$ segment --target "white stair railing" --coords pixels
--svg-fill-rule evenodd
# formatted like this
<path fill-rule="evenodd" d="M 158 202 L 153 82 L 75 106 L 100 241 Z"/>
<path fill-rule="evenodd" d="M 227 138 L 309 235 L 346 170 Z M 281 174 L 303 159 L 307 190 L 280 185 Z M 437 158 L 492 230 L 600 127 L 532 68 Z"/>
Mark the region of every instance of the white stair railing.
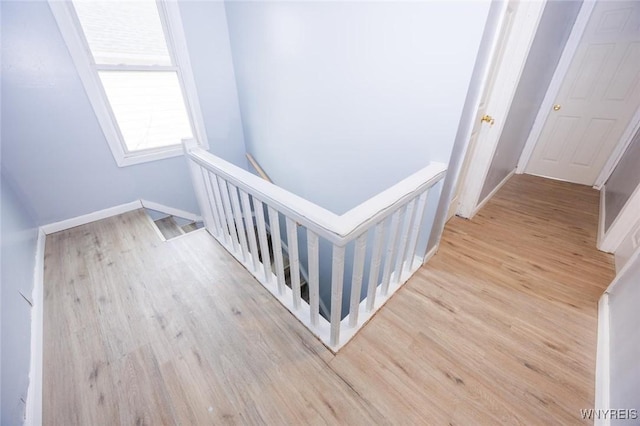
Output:
<path fill-rule="evenodd" d="M 337 215 L 226 161 L 198 147 L 196 140 L 185 140 L 184 146 L 198 200 L 206 228 L 247 270 L 332 351 L 337 352 L 373 315 L 400 286 L 405 283 L 423 263 L 424 253 L 418 253 L 418 239 L 424 227 L 423 223 L 429 189 L 445 177 L 445 164 L 433 163 L 342 215 Z M 330 317 L 328 321 L 319 314 L 321 282 L 331 286 Z M 291 263 L 291 290 L 285 283 L 281 239 L 285 234 Z M 306 261 L 309 290 L 309 304 L 301 299 L 298 266 Z M 320 262 L 320 243 L 323 239 L 331 245 L 331 261 Z M 267 220 L 272 237 L 275 272 L 272 270 L 267 238 Z M 352 290 L 343 295 L 345 273 Z M 349 313 L 343 318 L 343 300 Z M 345 260 L 352 268 L 345 272 Z M 330 267 L 329 277 L 321 276 Z M 261 248 L 262 260 L 258 256 L 258 244 Z M 256 224 L 258 238 L 252 229 Z M 351 243 L 353 250 L 346 250 Z"/>

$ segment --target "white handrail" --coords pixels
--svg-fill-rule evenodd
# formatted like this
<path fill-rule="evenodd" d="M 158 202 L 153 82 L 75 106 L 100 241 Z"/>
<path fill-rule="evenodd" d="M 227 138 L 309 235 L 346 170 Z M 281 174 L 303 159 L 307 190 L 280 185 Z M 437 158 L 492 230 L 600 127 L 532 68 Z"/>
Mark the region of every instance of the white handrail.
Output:
<path fill-rule="evenodd" d="M 246 157 L 249 162 L 256 171 L 260 177 L 261 177 L 265 180 L 271 183 L 273 183 L 272 179 L 266 173 L 255 159 L 250 153 L 246 153 Z"/>
<path fill-rule="evenodd" d="M 321 235 L 334 243 L 342 245 L 357 236 L 359 230 L 383 216 L 387 213 L 392 206 L 412 198 L 421 190 L 432 186 L 443 178 L 446 172 L 446 167 L 443 163 L 433 162 L 429 165 L 384 191 L 365 201 L 342 215 L 338 215 L 320 206 L 269 182 L 202 149 L 184 142 L 189 158 L 205 168 L 212 167 L 229 182 L 244 190 L 257 193 L 261 199 L 269 205 L 273 205 L 280 211 L 302 222 Z"/>
<path fill-rule="evenodd" d="M 186 140 L 183 145 L 189 163 L 195 190 L 207 230 L 269 291 L 332 350 L 336 351 L 348 341 L 404 282 L 422 265 L 425 253 L 417 253 L 417 240 L 423 228 L 429 189 L 442 179 L 447 171 L 444 164 L 432 163 L 405 179 L 343 214 L 338 215 L 273 184 L 198 147 L 196 140 Z M 288 245 L 296 247 L 295 253 L 289 253 L 290 262 L 308 270 L 309 304 L 301 300 L 299 279 L 291 279 L 290 288 L 284 285 L 283 252 Z M 329 321 L 319 315 L 319 306 L 329 293 L 331 297 Z M 268 228 L 272 232 L 273 266 L 270 261 L 267 239 Z M 322 251 L 321 240 L 331 243 L 331 256 Z M 306 244 L 298 242 L 300 238 L 306 238 Z M 258 256 L 260 246 L 262 262 Z M 352 243 L 354 250 L 347 248 Z"/>

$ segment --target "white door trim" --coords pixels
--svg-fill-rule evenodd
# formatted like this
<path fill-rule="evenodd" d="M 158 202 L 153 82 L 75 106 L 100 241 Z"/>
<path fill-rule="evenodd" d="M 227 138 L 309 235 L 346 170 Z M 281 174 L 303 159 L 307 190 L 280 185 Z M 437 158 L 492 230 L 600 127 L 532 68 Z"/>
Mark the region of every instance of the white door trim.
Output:
<path fill-rule="evenodd" d="M 539 110 L 524 148 L 516 168 L 516 173 L 519 174 L 523 173 L 532 155 L 552 107 L 579 45 L 597 1 L 584 1 L 581 7 L 573 27 L 555 71 Z"/>
<path fill-rule="evenodd" d="M 601 297 L 598 304 L 597 352 L 596 354 L 595 391 L 595 409 L 606 410 L 610 408 L 610 338 L 609 305 L 609 293 L 605 292 Z M 610 424 L 607 419 L 596 419 L 594 425 L 606 425 Z"/>
<path fill-rule="evenodd" d="M 469 85 L 455 138 L 446 178 L 443 184 L 440 199 L 427 246 L 430 248 L 438 245 L 447 220 L 447 209 L 451 208 L 452 199 L 457 196 L 457 186 L 462 185 L 465 157 L 470 148 L 473 126 L 482 103 L 482 98 L 486 85 L 490 67 L 493 59 L 494 49 L 504 17 L 504 12 L 508 6 L 505 1 L 492 1 L 489 10 Z"/>
<path fill-rule="evenodd" d="M 481 61 L 481 56 L 487 55 L 479 80 L 479 87 L 476 98 L 471 112 L 469 113 L 471 122 L 468 127 L 465 139 L 466 145 L 459 157 L 459 166 L 455 176 L 455 182 L 452 187 L 452 196 L 449 202 L 445 223 L 458 213 L 461 204 L 462 190 L 467 180 L 468 173 L 478 137 L 473 137 L 476 126 L 476 119 L 478 115 L 478 111 L 482 108 L 483 98 L 486 104 L 486 93 L 491 87 L 490 83 L 492 70 L 494 73 L 501 56 L 499 50 L 503 39 L 506 24 L 505 19 L 508 12 L 508 2 L 505 1 L 499 4 L 500 9 L 495 16 L 495 22 L 492 22 L 491 11 L 486 23 L 485 31 L 478 55 L 477 61 Z M 489 37 L 485 42 L 489 24 L 495 28 Z M 483 43 L 490 45 L 483 55 Z M 448 173 L 452 173 L 451 167 Z M 495 2 L 492 8 L 496 7 Z"/>
<path fill-rule="evenodd" d="M 640 107 L 639 107 L 627 127 L 618 143 L 605 164 L 594 184 L 594 188 L 599 190 L 603 188 L 604 185 L 613 172 L 618 163 L 621 159 L 637 132 L 640 131 Z"/>
<path fill-rule="evenodd" d="M 42 426 L 43 384 L 43 339 L 44 267 L 46 233 L 39 227 L 35 256 L 34 283 L 32 293 L 31 324 L 29 384 L 27 392 L 25 419 L 25 426 Z"/>
<path fill-rule="evenodd" d="M 602 241 L 604 240 L 605 230 L 605 224 L 606 202 L 606 187 L 603 187 L 601 191 L 600 190 L 599 205 L 598 228 L 597 235 L 596 246 L 599 250 L 602 246 Z"/>
<path fill-rule="evenodd" d="M 498 133 L 495 138 L 484 138 L 478 137 L 472 149 L 468 172 L 464 182 L 458 183 L 464 185 L 460 197 L 460 204 L 457 211 L 458 215 L 469 219 L 473 217 L 478 209 L 479 198 L 504 126 L 514 96 L 531 47 L 537 31 L 540 20 L 547 0 L 538 2 L 521 2 L 515 12 L 512 28 L 521 31 L 508 39 L 500 64 L 493 70 L 499 75 L 507 70 L 517 69 L 517 74 L 513 83 L 509 93 L 505 93 L 504 100 L 506 107 L 503 117 L 498 117 L 497 127 Z M 487 106 L 491 105 L 491 100 L 500 89 L 504 90 L 497 81 L 487 99 Z M 508 51 L 516 57 L 511 58 L 507 55 Z M 486 112 L 492 115 L 492 110 Z"/>

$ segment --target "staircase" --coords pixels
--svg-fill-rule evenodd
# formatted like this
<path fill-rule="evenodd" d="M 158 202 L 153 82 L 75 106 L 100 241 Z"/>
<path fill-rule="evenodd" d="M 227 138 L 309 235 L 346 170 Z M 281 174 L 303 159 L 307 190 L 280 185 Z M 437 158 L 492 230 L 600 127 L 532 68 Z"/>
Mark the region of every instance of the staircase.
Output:
<path fill-rule="evenodd" d="M 284 279 L 286 286 L 290 289 L 292 289 L 291 263 L 289 258 L 288 249 L 283 241 L 281 241 L 282 249 Z M 307 303 L 309 303 L 309 288 L 307 279 L 308 275 L 303 267 L 299 267 L 299 278 L 301 298 Z M 269 250 L 269 257 L 272 270 L 276 271 L 276 264 L 274 255 L 271 231 L 267 230 L 267 239 Z M 324 309 L 321 303 L 320 312 L 325 318 L 328 318 L 328 314 L 325 307 Z M 258 248 L 258 254 L 260 262 L 263 262 L 262 254 L 259 246 Z M 257 227 L 254 228 L 257 237 Z"/>
<path fill-rule="evenodd" d="M 164 241 L 168 241 L 175 238 L 204 227 L 204 223 L 201 221 L 195 221 L 188 219 L 180 218 L 172 215 L 168 215 L 155 220 L 151 219 L 157 230 Z M 147 211 L 147 213 L 150 218 L 152 217 Z"/>

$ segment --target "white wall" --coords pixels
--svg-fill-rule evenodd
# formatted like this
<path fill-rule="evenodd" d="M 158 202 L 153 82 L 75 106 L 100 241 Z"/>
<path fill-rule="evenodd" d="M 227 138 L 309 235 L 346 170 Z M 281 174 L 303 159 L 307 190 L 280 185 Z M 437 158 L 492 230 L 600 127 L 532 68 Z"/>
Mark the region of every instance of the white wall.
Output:
<path fill-rule="evenodd" d="M 481 201 L 498 186 L 504 178 L 515 169 L 524 147 L 549 84 L 552 78 L 583 1 L 563 1 L 553 0 L 547 2 L 519 82 L 508 115 L 480 196 Z"/>
<path fill-rule="evenodd" d="M 47 3 L 41 0 L 33 2 L 2 1 L 2 117 L 2 166 L 14 178 L 17 187 L 34 210 L 38 224 L 55 222 L 142 198 L 193 212 L 199 211 L 185 160 L 181 157 L 121 168 L 117 167 Z M 196 81 L 212 152 L 243 167 L 247 165 L 243 155 L 245 151 L 230 54 L 223 5 L 200 3 L 180 4 Z"/>
<path fill-rule="evenodd" d="M 29 303 L 22 297 L 21 293 L 31 300 L 33 284 L 36 246 L 38 233 L 35 221 L 28 207 L 14 189 L 9 178 L 2 173 L 0 193 L 1 215 L 0 239 L 1 325 L 0 354 L 1 396 L 0 421 L 1 425 L 17 425 L 23 422 L 28 383 L 30 352 L 30 319 L 31 309 Z"/>
<path fill-rule="evenodd" d="M 337 213 L 342 213 L 433 161 L 448 162 L 489 7 L 489 2 L 326 2 L 304 1 L 300 2 L 228 2 L 226 10 L 247 148 L 257 159 L 275 183 Z"/>
<path fill-rule="evenodd" d="M 617 279 L 617 283 L 609 290 L 610 334 L 609 348 L 610 372 L 610 409 L 637 409 L 640 416 L 640 327 L 638 327 L 638 307 L 640 303 L 640 256 L 636 255 L 626 270 Z M 629 424 L 629 420 L 625 421 L 612 421 L 612 424 Z"/>

